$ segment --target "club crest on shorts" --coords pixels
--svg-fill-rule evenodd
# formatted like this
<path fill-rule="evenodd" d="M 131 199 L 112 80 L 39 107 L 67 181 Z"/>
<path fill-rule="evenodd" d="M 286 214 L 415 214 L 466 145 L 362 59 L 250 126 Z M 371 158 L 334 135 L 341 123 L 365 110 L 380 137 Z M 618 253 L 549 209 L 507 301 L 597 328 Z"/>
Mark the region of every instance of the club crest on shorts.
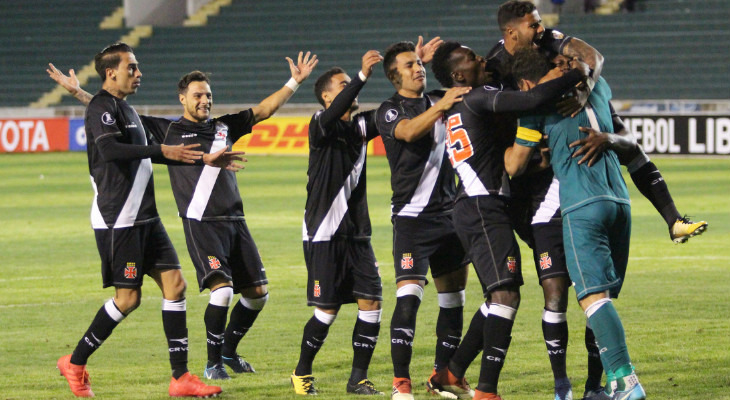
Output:
<path fill-rule="evenodd" d="M 220 268 L 221 266 L 221 262 L 214 256 L 208 256 L 208 260 L 210 268 L 216 270 Z"/>
<path fill-rule="evenodd" d="M 403 253 L 401 261 L 401 269 L 412 269 L 413 267 L 413 262 L 412 253 Z"/>
<path fill-rule="evenodd" d="M 313 292 L 314 297 L 320 297 L 321 295 L 321 290 L 318 279 L 317 281 L 314 281 L 314 285 Z"/>
<path fill-rule="evenodd" d="M 541 270 L 545 270 L 551 268 L 552 266 L 552 262 L 551 257 L 550 257 L 548 252 L 545 252 L 540 254 L 540 258 L 539 262 L 540 268 Z"/>
<path fill-rule="evenodd" d="M 509 256 L 511 257 L 507 257 L 507 267 L 510 273 L 515 273 L 517 265 L 516 259 L 517 258 Z"/>
<path fill-rule="evenodd" d="M 127 279 L 133 279 L 137 277 L 137 272 L 136 263 L 134 262 L 128 262 L 124 270 L 124 277 Z"/>

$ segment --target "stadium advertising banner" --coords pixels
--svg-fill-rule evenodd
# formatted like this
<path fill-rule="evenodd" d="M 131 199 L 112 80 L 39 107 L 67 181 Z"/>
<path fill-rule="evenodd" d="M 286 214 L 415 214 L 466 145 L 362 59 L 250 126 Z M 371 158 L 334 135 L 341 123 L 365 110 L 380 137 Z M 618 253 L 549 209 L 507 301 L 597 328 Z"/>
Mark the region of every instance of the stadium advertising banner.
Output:
<path fill-rule="evenodd" d="M 248 154 L 277 154 L 308 155 L 309 150 L 308 139 L 308 130 L 311 117 L 273 117 L 254 126 L 251 134 L 244 136 L 233 147 L 233 151 L 244 151 Z M 384 155 L 385 153 L 382 141 L 379 137 L 370 142 L 368 148 L 368 155 Z"/>
<path fill-rule="evenodd" d="M 69 150 L 69 122 L 67 118 L 23 118 L 19 119 L 0 119 L 0 152 L 5 153 L 64 151 Z"/>
<path fill-rule="evenodd" d="M 647 154 L 720 155 L 730 155 L 730 117 L 724 116 L 648 116 L 633 115 L 629 117 L 622 118 L 627 128 L 636 135 L 638 142 Z"/>

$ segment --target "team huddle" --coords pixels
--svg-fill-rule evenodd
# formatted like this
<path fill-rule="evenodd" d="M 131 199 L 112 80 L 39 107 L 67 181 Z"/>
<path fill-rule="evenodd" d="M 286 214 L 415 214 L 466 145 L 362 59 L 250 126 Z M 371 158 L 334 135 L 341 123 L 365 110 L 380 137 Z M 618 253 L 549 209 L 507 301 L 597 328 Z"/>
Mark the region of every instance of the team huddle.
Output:
<path fill-rule="evenodd" d="M 626 129 L 610 103 L 611 89 L 600 75 L 604 57 L 584 41 L 544 27 L 533 2 L 510 0 L 499 7 L 498 22 L 504 36 L 484 58 L 457 41 L 395 42 L 382 55 L 374 49 L 363 54 L 361 69 L 353 78 L 337 66 L 320 75 L 314 85 L 315 98 L 324 107 L 310 118 L 307 196 L 302 230 L 303 250 L 308 275 L 307 302 L 315 311 L 303 328 L 299 359 L 290 377 L 296 394 L 317 395 L 313 364 L 343 303 L 357 303 L 358 312 L 352 335 L 353 361 L 345 392 L 358 395 L 382 395 L 367 375 L 379 334 L 382 315 L 382 284 L 372 244 L 366 185 L 367 142 L 381 136 L 391 172 L 393 241 L 393 266 L 397 288 L 395 308 L 389 326 L 393 369 L 392 400 L 414 399 L 409 368 L 419 309 L 429 270 L 439 296 L 434 367 L 425 390 L 447 399 L 499 399 L 498 386 L 520 300 L 522 261 L 515 232 L 529 246 L 545 300 L 541 325 L 555 384 L 555 400 L 573 399 L 573 389 L 566 370 L 568 288 L 573 285 L 586 318 L 585 341 L 589 357 L 583 400 L 639 400 L 647 397 L 631 362 L 621 321 L 611 301 L 618 296 L 626 273 L 631 225 L 629 196 L 619 167 L 625 164 L 635 185 L 666 221 L 672 241 L 682 243 L 707 229 L 706 221 L 692 222 L 678 212 L 661 174 Z M 316 55 L 300 52 L 296 61 L 287 57 L 292 79 L 257 105 L 240 113 L 211 118 L 212 94 L 209 78 L 199 70 L 184 75 L 177 85 L 183 115 L 178 121 L 139 115 L 124 99 L 136 92 L 142 75 L 132 48 L 122 42 L 103 49 L 94 59 L 103 87 L 95 96 L 81 89 L 72 69 L 67 77 L 50 63 L 47 73 L 85 105 L 89 168 L 95 196 L 90 217 L 102 263 L 103 287 L 115 287 L 115 295 L 101 307 L 71 355 L 62 356 L 56 365 L 77 397 L 94 397 L 85 363 L 119 323 L 140 304 L 143 275 L 151 276 L 163 292 L 162 316 L 172 372 L 168 395 L 176 397 L 212 397 L 222 393 L 221 387 L 207 384 L 189 372 L 185 289 L 180 262 L 156 210 L 151 162 L 167 164 L 172 188 L 200 291 L 211 291 L 204 318 L 207 335 L 207 363 L 202 373 L 206 380 L 227 380 L 232 373 L 254 373 L 254 368 L 238 354 L 237 347 L 268 301 L 267 276 L 255 243 L 247 227 L 235 173 L 243 167 L 242 153 L 227 150 L 257 123 L 272 116 L 291 97 L 319 63 Z M 357 97 L 379 62 L 396 92 L 376 109 L 358 113 Z M 473 265 L 485 298 L 463 333 L 465 296 L 469 263 Z M 465 381 L 465 372 L 481 352 L 479 379 L 474 389 Z M 442 89 L 426 92 L 426 64 L 430 65 Z"/>

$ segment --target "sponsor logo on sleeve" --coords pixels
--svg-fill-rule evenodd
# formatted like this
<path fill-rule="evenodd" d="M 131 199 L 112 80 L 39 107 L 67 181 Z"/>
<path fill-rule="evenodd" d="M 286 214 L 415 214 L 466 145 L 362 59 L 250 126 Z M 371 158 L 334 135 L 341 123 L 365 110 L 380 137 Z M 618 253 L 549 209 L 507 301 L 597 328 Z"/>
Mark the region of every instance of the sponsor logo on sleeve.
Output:
<path fill-rule="evenodd" d="M 557 30 L 553 30 L 552 33 L 553 38 L 559 40 L 563 39 L 565 36 L 563 33 Z"/>
<path fill-rule="evenodd" d="M 385 117 L 386 122 L 391 123 L 389 122 L 393 122 L 398 116 L 398 114 L 397 110 L 393 109 L 391 109 L 386 112 Z"/>
<path fill-rule="evenodd" d="M 105 112 L 102 116 L 101 119 L 102 123 L 106 125 L 114 125 L 116 122 L 114 118 L 109 112 Z"/>

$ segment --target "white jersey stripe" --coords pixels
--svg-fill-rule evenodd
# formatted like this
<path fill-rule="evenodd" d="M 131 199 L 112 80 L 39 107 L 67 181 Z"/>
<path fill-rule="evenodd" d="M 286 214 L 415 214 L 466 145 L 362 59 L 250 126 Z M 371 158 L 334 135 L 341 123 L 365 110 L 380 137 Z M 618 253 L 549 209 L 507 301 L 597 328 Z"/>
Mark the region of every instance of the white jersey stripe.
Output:
<path fill-rule="evenodd" d="M 134 180 L 133 185 L 123 207 L 118 216 L 113 228 L 121 228 L 133 226 L 135 221 L 148 184 L 152 176 L 152 166 L 150 158 L 140 160 Z"/>
<path fill-rule="evenodd" d="M 463 185 L 466 193 L 470 197 L 482 195 L 489 195 L 488 191 L 479 178 L 477 174 L 473 169 L 470 164 L 462 161 L 456 168 Z"/>
<path fill-rule="evenodd" d="M 550 222 L 550 221 L 560 207 L 559 194 L 559 183 L 557 178 L 553 177 L 550 187 L 549 187 L 544 199 L 540 204 L 530 224 L 545 223 Z"/>
<path fill-rule="evenodd" d="M 90 175 L 91 183 L 94 192 L 94 196 L 91 209 L 91 224 L 93 229 L 106 229 L 108 228 L 105 222 L 98 206 L 98 191 L 97 186 L 94 180 L 94 177 Z"/>
<path fill-rule="evenodd" d="M 317 229 L 312 240 L 314 242 L 329 241 L 336 232 L 339 227 L 344 216 L 348 209 L 348 201 L 353 191 L 359 182 L 364 167 L 367 150 L 367 143 L 363 138 L 363 143 L 360 154 L 349 176 L 338 193 L 323 220 Z M 358 122 L 360 127 L 360 132 L 364 134 L 366 127 L 364 118 L 360 118 Z M 306 226 L 303 227 L 303 241 L 308 240 Z"/>
<path fill-rule="evenodd" d="M 185 217 L 201 221 L 204 213 L 221 169 L 207 165 L 202 170 L 186 213 Z M 214 153 L 226 147 L 227 147 L 227 130 L 224 135 L 219 138 L 217 135 L 211 146 L 210 153 Z"/>
<path fill-rule="evenodd" d="M 437 121 L 434 125 L 433 133 L 434 133 L 432 148 L 417 187 L 409 203 L 404 206 L 396 215 L 400 216 L 417 217 L 424 209 L 427 205 L 434 189 L 439 175 L 445 151 L 446 127 L 443 121 Z"/>

